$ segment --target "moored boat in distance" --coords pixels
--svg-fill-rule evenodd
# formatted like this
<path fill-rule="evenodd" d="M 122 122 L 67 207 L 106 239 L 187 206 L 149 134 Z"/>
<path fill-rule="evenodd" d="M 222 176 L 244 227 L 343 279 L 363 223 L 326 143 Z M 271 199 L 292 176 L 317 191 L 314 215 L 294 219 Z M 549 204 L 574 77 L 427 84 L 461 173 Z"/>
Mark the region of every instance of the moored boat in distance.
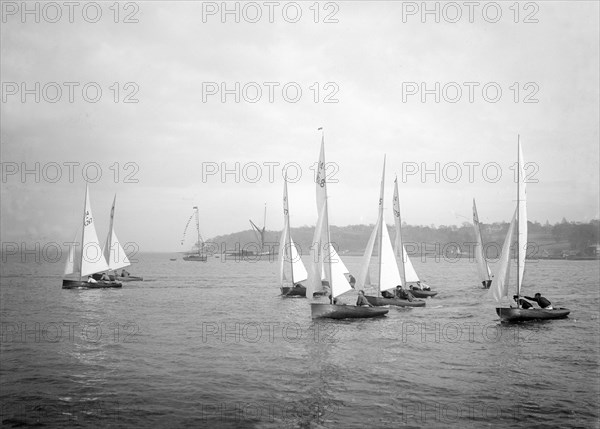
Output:
<path fill-rule="evenodd" d="M 342 305 L 336 303 L 336 298 L 353 289 L 344 274 L 345 269 L 338 255 L 334 261 L 333 254 L 337 255 L 330 239 L 328 215 L 326 168 L 324 146 L 324 136 L 322 136 L 321 146 L 316 178 L 316 191 L 317 207 L 319 214 L 317 224 L 315 228 L 312 250 L 313 267 L 307 295 L 313 298 L 313 292 L 322 290 L 324 281 L 329 284 L 330 299 L 328 303 L 311 302 L 311 316 L 314 320 L 318 318 L 339 319 L 354 319 L 371 318 L 383 316 L 389 312 L 387 308 L 363 306 Z"/>
<path fill-rule="evenodd" d="M 109 268 L 99 243 L 96 230 L 90 202 L 88 185 L 86 183 L 86 189 L 84 203 L 83 223 L 80 246 L 76 253 L 75 246 L 70 246 L 64 273 L 65 277 L 73 275 L 79 279 L 67 278 L 62 279 L 62 289 L 84 289 L 107 288 L 119 288 L 123 286 L 120 282 L 112 281 L 96 281 L 91 275 L 107 271 Z M 77 242 L 78 233 L 74 241 Z M 87 276 L 90 276 L 85 280 L 82 278 Z M 89 252 L 94 248 L 95 252 Z M 94 253 L 94 257 L 88 256 Z M 86 249 L 84 256 L 83 249 Z"/>
<path fill-rule="evenodd" d="M 193 207 L 194 212 L 189 218 L 184 231 L 183 237 L 181 241 L 181 245 L 185 244 L 184 243 L 185 237 L 191 219 L 195 216 L 195 221 L 197 236 L 197 240 L 195 245 L 197 248 L 197 252 L 191 252 L 187 254 L 183 257 L 183 261 L 187 261 L 206 262 L 208 258 L 204 252 L 204 248 L 205 244 L 203 239 L 200 233 L 199 223 L 199 219 L 198 206 Z"/>
<path fill-rule="evenodd" d="M 490 291 L 496 302 L 500 304 L 503 298 L 509 298 L 510 307 L 496 307 L 496 312 L 502 322 L 519 322 L 541 320 L 560 319 L 565 318 L 570 314 L 570 310 L 566 308 L 521 308 L 521 290 L 524 274 L 527 245 L 527 224 L 525 178 L 523 166 L 523 156 L 519 137 L 518 141 L 517 182 L 517 205 L 513 216 L 502 248 L 497 275 Z M 516 293 L 513 298 L 517 307 L 513 307 L 509 297 L 510 249 L 512 243 L 515 226 L 517 230 L 516 237 L 516 258 L 517 264 L 516 287 Z"/>

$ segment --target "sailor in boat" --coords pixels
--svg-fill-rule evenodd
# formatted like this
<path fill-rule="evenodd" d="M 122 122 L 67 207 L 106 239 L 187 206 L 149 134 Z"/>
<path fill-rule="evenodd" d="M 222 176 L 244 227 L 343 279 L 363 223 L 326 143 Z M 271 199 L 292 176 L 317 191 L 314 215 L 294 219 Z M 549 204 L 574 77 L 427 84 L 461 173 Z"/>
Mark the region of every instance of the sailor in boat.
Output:
<path fill-rule="evenodd" d="M 356 304 L 356 306 L 366 306 L 373 307 L 368 301 L 365 296 L 363 290 L 360 290 L 358 296 Z"/>
<path fill-rule="evenodd" d="M 130 273 L 124 269 L 122 269 L 121 276 L 122 277 L 129 277 L 130 275 Z"/>
<path fill-rule="evenodd" d="M 418 290 L 423 290 L 430 291 L 430 286 L 426 284 L 423 285 L 422 286 L 420 281 L 417 281 L 417 285 L 416 288 L 420 289 Z M 412 287 L 411 288 L 412 290 Z"/>
<path fill-rule="evenodd" d="M 97 281 L 90 275 L 89 274 L 87 282 L 90 283 L 97 283 Z"/>
<path fill-rule="evenodd" d="M 395 297 L 394 293 L 393 293 L 389 291 L 385 290 L 381 292 L 381 293 L 384 298 L 391 299 Z"/>
<path fill-rule="evenodd" d="M 356 280 L 353 275 L 349 273 L 348 275 L 349 277 L 348 281 L 352 288 L 354 288 L 356 281 Z"/>
<path fill-rule="evenodd" d="M 101 280 L 104 281 L 110 281 L 110 279 L 107 273 L 105 271 L 103 274 L 102 272 Z"/>
<path fill-rule="evenodd" d="M 537 303 L 542 309 L 550 310 L 554 309 L 553 308 L 550 301 L 544 297 L 542 297 L 540 293 L 536 293 L 534 297 L 535 298 L 524 296 L 524 298 Z"/>
<path fill-rule="evenodd" d="M 341 302 L 338 298 L 333 298 L 333 302 L 332 300 L 332 296 L 330 295 L 328 296 L 330 303 L 331 301 L 333 305 L 346 305 L 342 303 Z"/>
<path fill-rule="evenodd" d="M 526 309 L 531 309 L 534 307 L 529 302 L 522 298 L 518 298 L 518 296 L 514 294 L 513 298 L 521 308 Z"/>
<path fill-rule="evenodd" d="M 409 291 L 403 289 L 401 285 L 396 286 L 396 297 L 400 299 L 408 300 L 408 301 L 412 302 L 414 298 L 413 294 Z"/>
<path fill-rule="evenodd" d="M 300 282 L 298 284 L 297 282 L 294 286 L 294 288 L 300 288 L 304 287 Z"/>

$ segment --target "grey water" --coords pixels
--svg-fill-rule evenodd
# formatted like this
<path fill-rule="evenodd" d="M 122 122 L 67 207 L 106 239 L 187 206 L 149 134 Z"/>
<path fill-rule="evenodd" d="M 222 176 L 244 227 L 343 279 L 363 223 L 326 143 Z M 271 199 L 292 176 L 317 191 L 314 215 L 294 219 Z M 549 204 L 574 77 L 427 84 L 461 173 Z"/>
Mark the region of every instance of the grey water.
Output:
<path fill-rule="evenodd" d="M 122 289 L 90 290 L 61 290 L 62 263 L 21 262 L 19 255 L 2 262 L 1 283 L 0 401 L 2 427 L 99 427 L 347 428 L 444 427 L 476 428 L 569 427 L 599 427 L 599 266 L 597 261 L 528 260 L 523 292 L 528 295 L 539 291 L 557 306 L 572 309 L 568 319 L 503 325 L 496 316 L 494 303 L 478 283 L 474 262 L 465 259 L 413 261 L 418 274 L 440 293 L 423 308 L 404 309 L 392 308 L 386 317 L 351 321 L 312 321 L 307 299 L 284 299 L 279 295 L 276 262 L 239 262 L 210 258 L 206 263 L 169 260 L 171 254 L 141 254 L 129 271 L 146 281 L 124 283 Z M 353 273 L 359 271 L 360 257 L 347 257 L 344 261 Z M 353 290 L 341 299 L 350 304 L 357 299 Z"/>

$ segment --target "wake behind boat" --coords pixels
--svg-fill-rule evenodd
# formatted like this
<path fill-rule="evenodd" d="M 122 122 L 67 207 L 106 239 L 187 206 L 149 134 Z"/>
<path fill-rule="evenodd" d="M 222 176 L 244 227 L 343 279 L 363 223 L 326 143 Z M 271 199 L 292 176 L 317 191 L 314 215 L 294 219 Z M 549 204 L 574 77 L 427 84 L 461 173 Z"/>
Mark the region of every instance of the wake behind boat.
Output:
<path fill-rule="evenodd" d="M 502 248 L 496 280 L 490 289 L 490 291 L 496 302 L 501 303 L 503 298 L 509 298 L 510 250 L 513 239 L 513 233 L 516 224 L 516 248 L 517 258 L 516 294 L 514 298 L 517 307 L 497 307 L 496 311 L 502 322 L 518 322 L 538 320 L 560 319 L 568 316 L 571 310 L 564 308 L 522 308 L 521 288 L 524 274 L 527 246 L 527 222 L 525 178 L 523 167 L 523 156 L 519 138 L 518 144 L 517 179 L 517 205 Z M 545 307 L 551 303 L 547 299 L 545 305 L 541 299 L 541 295 L 536 294 L 538 305 L 541 301 Z M 528 299 L 534 298 L 524 297 Z"/>

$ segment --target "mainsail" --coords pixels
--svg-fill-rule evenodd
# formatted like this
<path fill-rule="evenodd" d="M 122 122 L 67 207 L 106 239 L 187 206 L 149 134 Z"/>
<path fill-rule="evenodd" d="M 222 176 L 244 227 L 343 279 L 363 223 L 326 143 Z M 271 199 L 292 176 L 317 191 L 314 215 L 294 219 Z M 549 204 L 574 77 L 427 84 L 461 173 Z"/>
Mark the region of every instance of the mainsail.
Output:
<path fill-rule="evenodd" d="M 518 264 L 517 295 L 520 295 L 520 291 L 522 284 L 524 274 L 527 245 L 527 238 L 528 234 L 527 221 L 526 198 L 526 183 L 523 162 L 523 155 L 519 137 L 518 144 L 518 212 L 517 216 L 518 222 L 518 233 L 517 240 Z"/>
<path fill-rule="evenodd" d="M 116 195 L 115 195 L 112 206 L 110 216 L 109 230 L 105 246 L 103 250 L 103 254 L 108 264 L 109 269 L 114 271 L 115 270 L 129 266 L 130 263 L 125 252 L 118 239 L 114 230 L 114 218 L 116 199 Z"/>
<path fill-rule="evenodd" d="M 479 220 L 476 206 L 474 198 L 473 201 L 473 223 L 476 240 L 476 243 L 474 251 L 475 255 L 476 263 L 479 275 L 480 281 L 484 282 L 488 281 L 492 279 L 491 271 L 485 257 L 482 238 L 480 224 Z"/>
<path fill-rule="evenodd" d="M 490 288 L 493 298 L 499 303 L 503 297 L 508 297 L 509 295 L 510 254 L 510 249 L 513 239 L 513 234 L 517 212 L 517 210 L 515 210 L 503 245 L 498 268 L 495 278 L 495 280 Z"/>
<path fill-rule="evenodd" d="M 329 231 L 328 212 L 325 159 L 324 142 L 324 134 L 322 138 L 319 160 L 316 177 L 316 193 L 317 207 L 319 215 L 314 235 L 312 252 L 313 258 L 313 266 L 311 277 L 310 287 L 307 291 L 307 296 L 312 296 L 309 291 L 314 292 L 323 290 L 321 278 L 323 272 L 325 280 L 330 284 L 332 299 L 352 289 L 344 274 L 348 271 L 331 243 Z"/>
<path fill-rule="evenodd" d="M 385 157 L 384 162 L 380 190 L 380 196 L 378 206 L 378 218 L 374 229 L 371 235 L 363 256 L 361 268 L 357 282 L 357 289 L 362 290 L 370 279 L 369 272 L 373 249 L 376 239 L 379 243 L 378 272 L 378 280 L 377 285 L 378 291 L 392 289 L 402 284 L 399 270 L 394 251 L 384 219 L 383 212 L 383 207 L 385 180 Z"/>
<path fill-rule="evenodd" d="M 287 179 L 284 182 L 283 208 L 284 216 L 284 228 L 280 242 L 280 248 L 279 252 L 280 260 L 280 284 L 282 285 L 285 278 L 284 266 L 286 261 L 289 261 L 290 265 L 291 279 L 292 285 L 305 280 L 309 277 L 303 263 L 291 236 L 291 232 L 289 216 L 288 196 L 287 185 Z"/>
<path fill-rule="evenodd" d="M 84 207 L 81 241 L 81 248 L 76 251 L 73 245 L 69 251 L 69 257 L 66 263 L 65 271 L 65 275 L 72 274 L 77 274 L 80 278 L 92 274 L 108 270 L 108 266 L 104 257 L 98 238 L 96 230 L 90 202 L 88 185 L 86 183 L 86 189 Z"/>
<path fill-rule="evenodd" d="M 401 221 L 398 190 L 397 177 L 394 182 L 393 206 L 396 234 L 394 245 L 394 254 L 400 256 L 400 275 L 403 280 L 401 284 L 405 286 L 408 283 L 415 283 L 420 281 L 420 280 L 415 270 L 408 254 L 402 240 L 401 227 Z"/>

